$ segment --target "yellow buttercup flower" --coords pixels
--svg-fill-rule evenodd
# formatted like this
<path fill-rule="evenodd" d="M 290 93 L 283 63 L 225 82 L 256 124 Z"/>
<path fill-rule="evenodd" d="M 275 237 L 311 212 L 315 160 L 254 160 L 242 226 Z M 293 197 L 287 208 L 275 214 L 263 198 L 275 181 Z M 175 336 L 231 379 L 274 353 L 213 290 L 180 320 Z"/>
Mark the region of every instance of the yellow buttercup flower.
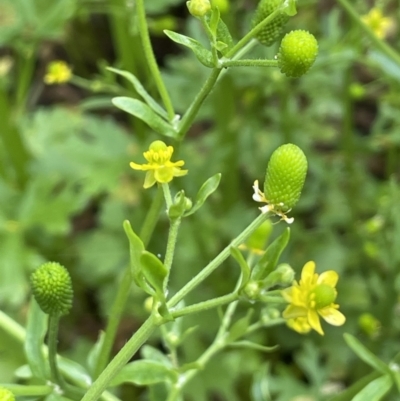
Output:
<path fill-rule="evenodd" d="M 362 16 L 362 20 L 375 34 L 379 38 L 385 38 L 388 33 L 393 25 L 393 19 L 389 17 L 384 17 L 380 8 L 375 7 L 370 10 L 368 14 Z"/>
<path fill-rule="evenodd" d="M 150 163 L 146 164 L 137 164 L 133 162 L 129 163 L 131 168 L 137 170 L 147 171 L 144 184 L 144 188 L 149 188 L 157 182 L 160 183 L 168 183 L 175 177 L 183 176 L 187 174 L 189 170 L 182 170 L 180 167 L 184 165 L 184 161 L 182 160 L 175 162 L 170 161 L 174 150 L 172 146 L 168 146 L 163 142 L 158 140 L 151 143 L 149 147 L 149 150 L 143 153 L 144 157 Z"/>
<path fill-rule="evenodd" d="M 313 329 L 322 335 L 324 334 L 319 319 L 320 316 L 328 323 L 335 326 L 342 326 L 345 322 L 345 317 L 338 309 L 340 306 L 334 303 L 337 295 L 336 286 L 338 279 L 338 275 L 334 270 L 327 271 L 319 275 L 315 272 L 315 263 L 312 261 L 308 261 L 303 268 L 300 282 L 294 281 L 293 286 L 282 291 L 282 295 L 286 301 L 291 304 L 283 311 L 283 318 L 288 319 L 287 323 L 289 327 L 302 334 L 306 333 Z"/>
<path fill-rule="evenodd" d="M 44 82 L 49 85 L 54 84 L 60 84 L 68 82 L 72 76 L 72 72 L 68 65 L 63 61 L 54 61 L 49 63 L 47 67 L 47 71 L 44 77 Z"/>

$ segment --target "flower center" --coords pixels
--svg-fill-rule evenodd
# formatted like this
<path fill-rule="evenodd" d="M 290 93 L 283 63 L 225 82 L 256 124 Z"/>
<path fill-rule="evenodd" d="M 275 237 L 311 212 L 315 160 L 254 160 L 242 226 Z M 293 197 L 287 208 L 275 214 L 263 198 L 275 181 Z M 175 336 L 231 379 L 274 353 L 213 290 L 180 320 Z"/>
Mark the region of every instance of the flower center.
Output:
<path fill-rule="evenodd" d="M 332 287 L 326 284 L 319 284 L 314 290 L 311 295 L 315 303 L 315 308 L 318 309 L 324 308 L 334 302 L 335 299 L 337 294 L 335 289 Z"/>

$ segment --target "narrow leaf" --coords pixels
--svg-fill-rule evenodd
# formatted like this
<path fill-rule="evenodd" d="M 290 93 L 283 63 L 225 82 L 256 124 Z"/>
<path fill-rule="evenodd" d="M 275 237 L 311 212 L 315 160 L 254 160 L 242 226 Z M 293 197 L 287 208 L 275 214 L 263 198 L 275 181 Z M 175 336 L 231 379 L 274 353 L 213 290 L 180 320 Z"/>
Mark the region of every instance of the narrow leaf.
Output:
<path fill-rule="evenodd" d="M 105 332 L 101 331 L 99 335 L 98 339 L 89 352 L 88 356 L 87 357 L 87 365 L 90 373 L 94 373 L 94 372 L 96 368 L 97 364 L 104 341 L 105 337 Z"/>
<path fill-rule="evenodd" d="M 365 386 L 351 401 L 378 401 L 382 400 L 385 395 L 389 392 L 391 388 L 393 383 L 392 379 L 389 375 L 385 375 L 376 379 Z"/>
<path fill-rule="evenodd" d="M 273 271 L 277 264 L 280 256 L 283 251 L 287 245 L 290 237 L 290 228 L 286 228 L 284 232 L 269 245 L 266 251 L 254 268 L 252 279 L 257 280 L 261 280 L 267 277 L 269 273 Z"/>
<path fill-rule="evenodd" d="M 138 385 L 149 385 L 164 382 L 175 382 L 178 378 L 178 374 L 174 370 L 170 369 L 163 364 L 155 361 L 140 360 L 128 364 L 122 368 L 120 372 L 113 379 L 110 384 L 110 386 L 117 386 L 123 383 L 129 382 Z"/>
<path fill-rule="evenodd" d="M 147 124 L 156 132 L 160 134 L 164 135 L 168 137 L 176 137 L 176 132 L 172 126 L 157 114 L 147 105 L 140 100 L 127 97 L 116 97 L 112 99 L 112 103 L 117 107 L 122 110 L 128 113 L 133 115 L 143 121 Z"/>
<path fill-rule="evenodd" d="M 235 342 L 229 345 L 230 347 L 239 348 L 246 348 L 268 353 L 272 352 L 278 349 L 280 345 L 270 346 L 272 347 L 265 346 L 249 341 L 238 341 L 240 342 Z"/>
<path fill-rule="evenodd" d="M 130 82 L 131 82 L 135 90 L 154 111 L 166 120 L 169 118 L 166 112 L 153 98 L 146 90 L 137 78 L 131 73 L 127 71 L 122 70 L 110 67 L 107 67 L 107 70 L 111 71 L 126 78 Z"/>
<path fill-rule="evenodd" d="M 359 341 L 353 336 L 348 333 L 344 334 L 344 338 L 347 344 L 359 358 L 376 370 L 384 374 L 391 374 L 390 368 L 382 361 L 370 351 Z"/>
<path fill-rule="evenodd" d="M 211 52 L 202 46 L 199 42 L 194 39 L 184 35 L 168 30 L 164 30 L 164 33 L 172 40 L 177 43 L 187 47 L 191 49 L 202 64 L 213 69 L 214 65 L 213 60 Z"/>
<path fill-rule="evenodd" d="M 125 220 L 123 223 L 123 227 L 129 241 L 130 251 L 130 263 L 132 275 L 136 283 L 140 286 L 139 277 L 141 270 L 140 259 L 141 255 L 145 248 L 143 242 L 139 237 L 133 230 L 129 221 Z"/>
<path fill-rule="evenodd" d="M 239 249 L 231 246 L 230 251 L 231 255 L 238 263 L 241 269 L 242 274 L 241 281 L 239 289 L 241 289 L 246 285 L 250 278 L 251 272 L 250 268 L 248 265 Z"/>
<path fill-rule="evenodd" d="M 250 324 L 250 321 L 253 311 L 252 309 L 249 309 L 247 315 L 235 322 L 232 326 L 229 331 L 229 334 L 226 341 L 229 343 L 229 342 L 233 342 L 244 335 L 246 332 Z"/>
<path fill-rule="evenodd" d="M 45 379 L 49 377 L 47 361 L 44 355 L 43 349 L 45 336 L 47 332 L 48 324 L 48 315 L 42 311 L 33 297 L 32 298 L 29 309 L 28 318 L 26 339 L 24 347 L 28 363 L 32 372 L 35 377 Z"/>
<path fill-rule="evenodd" d="M 163 288 L 164 280 L 167 276 L 168 272 L 167 269 L 158 257 L 151 253 L 147 251 L 143 251 L 140 258 L 140 262 L 142 267 L 142 271 L 146 279 L 152 287 L 153 287 L 157 294 L 163 298 Z"/>
<path fill-rule="evenodd" d="M 201 208 L 201 207 L 209 196 L 218 188 L 221 179 L 221 175 L 222 174 L 218 173 L 208 179 L 202 186 L 198 192 L 196 196 L 196 200 L 194 206 L 188 212 L 184 214 L 184 216 L 188 216 L 194 213 L 199 209 Z"/>

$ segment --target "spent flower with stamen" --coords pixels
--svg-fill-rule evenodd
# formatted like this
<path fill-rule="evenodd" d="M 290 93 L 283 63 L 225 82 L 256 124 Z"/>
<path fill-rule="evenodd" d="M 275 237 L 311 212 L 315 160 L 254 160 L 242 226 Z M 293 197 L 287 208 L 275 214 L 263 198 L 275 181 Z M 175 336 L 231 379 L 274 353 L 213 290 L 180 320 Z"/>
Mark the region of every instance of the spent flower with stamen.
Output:
<path fill-rule="evenodd" d="M 63 61 L 54 61 L 49 63 L 47 67 L 47 71 L 44 77 L 44 82 L 49 85 L 56 84 L 62 84 L 68 82 L 72 76 L 72 72 L 69 66 Z"/>
<path fill-rule="evenodd" d="M 144 188 L 150 188 L 156 183 L 161 183 L 161 184 L 170 182 L 175 177 L 185 176 L 189 171 L 180 169 L 184 164 L 183 159 L 172 163 L 171 158 L 174 150 L 172 146 L 168 146 L 163 142 L 158 140 L 151 143 L 148 151 L 144 152 L 143 154 L 148 163 L 146 164 L 138 164 L 133 162 L 129 163 L 131 168 L 137 170 L 147 171 L 144 184 Z"/>
<path fill-rule="evenodd" d="M 301 274 L 301 278 L 299 282 L 295 281 L 292 286 L 282 291 L 282 295 L 286 301 L 291 304 L 283 311 L 283 316 L 287 321 L 288 326 L 294 330 L 302 334 L 307 333 L 313 329 L 321 335 L 324 335 L 319 318 L 321 317 L 328 323 L 335 326 L 342 326 L 345 322 L 345 316 L 338 310 L 339 305 L 334 303 L 337 296 L 336 285 L 339 277 L 337 273 L 332 270 L 319 274 L 315 273 L 315 262 L 309 261 L 304 266 Z"/>

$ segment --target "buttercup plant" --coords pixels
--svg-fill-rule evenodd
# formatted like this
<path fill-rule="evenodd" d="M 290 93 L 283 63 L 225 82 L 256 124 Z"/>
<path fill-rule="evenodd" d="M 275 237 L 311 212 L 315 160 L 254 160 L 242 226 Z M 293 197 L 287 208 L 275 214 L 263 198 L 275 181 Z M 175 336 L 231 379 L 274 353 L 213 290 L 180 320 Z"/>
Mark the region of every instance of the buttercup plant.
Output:
<path fill-rule="evenodd" d="M 209 42 L 207 47 L 193 38 L 166 29 L 165 34 L 173 41 L 190 49 L 204 66 L 210 69 L 210 74 L 197 95 L 181 116 L 177 114 L 156 62 L 150 40 L 143 0 L 136 0 L 136 18 L 147 63 L 162 103 L 152 96 L 131 72 L 112 68 L 108 70 L 132 82 L 139 98 L 118 95 L 112 99 L 115 106 L 142 121 L 155 133 L 165 140 L 149 141 L 147 150 L 142 149 L 146 164 L 137 159 L 131 161 L 132 174 L 145 173 L 143 188 L 153 195 L 154 199 L 140 231 L 136 232 L 127 219 L 123 223 L 130 260 L 112 307 L 107 326 L 90 355 L 90 372 L 82 373 L 70 360 L 58 357 L 56 348 L 59 318 L 70 311 L 72 304 L 72 283 L 67 269 L 55 262 L 45 263 L 32 273 L 31 282 L 33 296 L 26 350 L 29 374 L 41 383 L 41 389 L 29 385 L 13 389 L 15 394 L 63 397 L 69 400 L 94 401 L 100 398 L 107 401 L 119 400 L 108 389 L 127 382 L 145 386 L 158 385 L 163 388 L 158 400 L 181 401 L 184 388 L 214 356 L 229 347 L 244 348 L 270 353 L 275 347 L 267 347 L 251 340 L 250 336 L 257 331 L 285 323 L 301 335 L 313 330 L 324 335 L 318 316 L 335 326 L 344 324 L 345 318 L 336 305 L 338 273 L 331 271 L 316 275 L 314 262 L 308 262 L 303 269 L 300 282 L 294 281 L 295 272 L 299 267 L 280 262 L 280 258 L 290 240 L 290 230 L 287 226 L 273 241 L 268 241 L 276 215 L 287 223 L 293 223 L 293 217 L 287 217 L 299 200 L 306 178 L 308 166 L 307 157 L 297 145 L 290 143 L 283 144 L 274 151 L 266 169 L 263 193 L 255 180 L 253 200 L 265 203 L 255 219 L 245 228 L 218 254 L 179 290 L 172 288 L 169 279 L 174 270 L 174 255 L 179 243 L 179 229 L 184 220 L 196 213 L 201 214 L 201 207 L 217 189 L 222 178 L 218 172 L 205 181 L 195 194 L 187 195 L 184 189 L 175 190 L 183 182 L 177 179 L 191 174 L 191 160 L 173 161 L 206 98 L 218 83 L 218 79 L 232 67 L 276 67 L 289 77 L 300 77 L 310 69 L 317 56 L 318 44 L 313 34 L 300 30 L 290 32 L 282 40 L 277 57 L 270 60 L 245 59 L 241 58 L 257 43 L 256 38 L 268 47 L 277 40 L 289 18 L 296 14 L 296 2 L 292 0 L 261 1 L 248 33 L 235 43 L 219 12 L 208 0 L 192 0 L 187 3 L 188 10 L 203 28 Z M 194 328 L 183 331 L 180 318 L 217 308 L 222 311 L 221 323 L 213 342 L 195 361 L 180 365 L 178 349 Z M 149 315 L 114 357 L 110 354 L 132 282 L 148 297 L 147 306 L 151 305 Z M 190 304 L 187 296 L 230 257 L 238 264 L 236 285 L 227 294 Z M 168 219 L 169 231 L 163 259 L 150 251 L 149 243 L 160 214 Z M 45 79 L 48 84 L 69 81 L 71 73 L 66 65 L 52 64 Z M 153 333 L 160 330 L 168 355 L 143 347 Z M 140 348 L 144 358 L 130 362 Z M 247 309 L 245 316 L 239 317 L 238 304 Z M 48 328 L 47 346 L 43 341 Z M 251 198 L 250 183 L 247 196 Z"/>

